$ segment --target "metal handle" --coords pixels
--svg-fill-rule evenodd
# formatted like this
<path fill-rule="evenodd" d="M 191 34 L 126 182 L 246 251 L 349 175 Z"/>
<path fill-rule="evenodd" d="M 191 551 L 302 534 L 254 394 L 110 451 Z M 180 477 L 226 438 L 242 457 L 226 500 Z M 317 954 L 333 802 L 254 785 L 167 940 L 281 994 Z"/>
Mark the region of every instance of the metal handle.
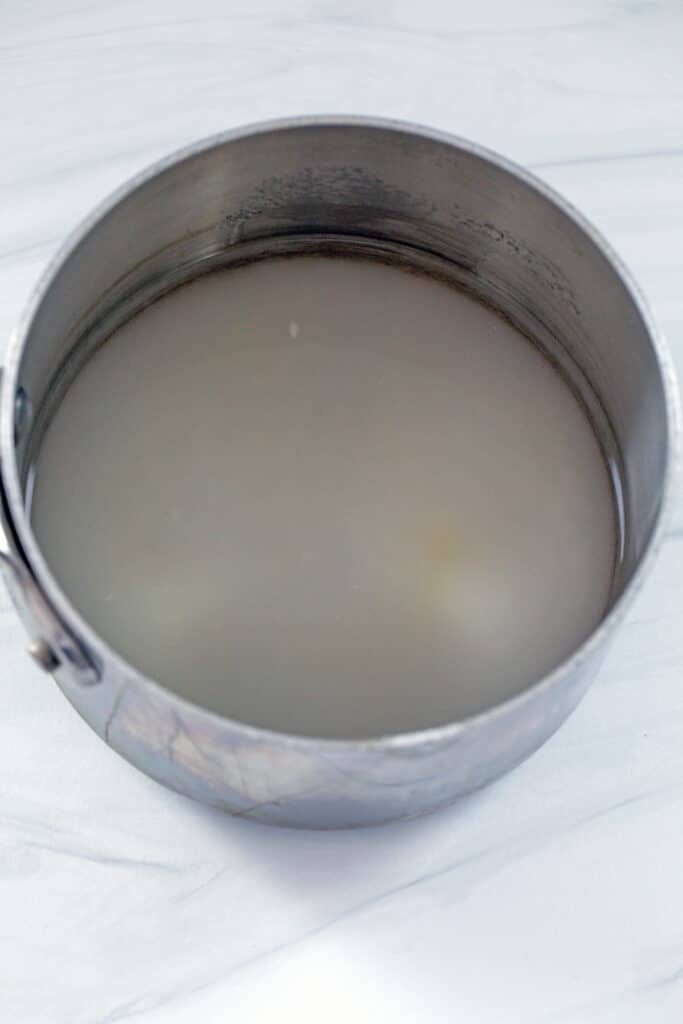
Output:
<path fill-rule="evenodd" d="M 14 605 L 32 637 L 28 650 L 32 657 L 44 670 L 52 672 L 66 666 L 81 685 L 91 685 L 99 681 L 100 674 L 96 666 L 79 641 L 66 629 L 45 598 L 27 566 L 15 552 L 8 538 L 8 532 L 12 529 L 5 499 L 4 488 L 0 474 L 0 570 Z"/>

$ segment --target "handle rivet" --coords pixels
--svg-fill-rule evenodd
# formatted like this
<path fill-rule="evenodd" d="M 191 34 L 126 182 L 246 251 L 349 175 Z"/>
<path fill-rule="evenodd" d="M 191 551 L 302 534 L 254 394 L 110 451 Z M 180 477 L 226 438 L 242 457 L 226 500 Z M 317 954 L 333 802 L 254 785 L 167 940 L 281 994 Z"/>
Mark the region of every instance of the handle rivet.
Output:
<path fill-rule="evenodd" d="M 49 645 L 42 637 L 31 642 L 27 647 L 28 652 L 41 669 L 47 672 L 52 672 L 58 667 L 59 661 Z"/>

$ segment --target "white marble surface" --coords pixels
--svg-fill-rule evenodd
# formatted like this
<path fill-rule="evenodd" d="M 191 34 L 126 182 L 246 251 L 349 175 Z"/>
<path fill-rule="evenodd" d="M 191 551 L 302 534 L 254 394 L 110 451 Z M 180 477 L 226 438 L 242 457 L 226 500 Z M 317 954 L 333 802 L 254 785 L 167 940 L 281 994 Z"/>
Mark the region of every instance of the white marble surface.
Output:
<path fill-rule="evenodd" d="M 73 1024 L 268 1021 L 289 1015 L 300 1022 L 379 1021 L 481 1024 L 678 1024 L 683 1018 L 683 499 L 656 568 L 593 690 L 573 718 L 541 752 L 497 785 L 445 813 L 414 823 L 355 833 L 311 834 L 272 830 L 221 816 L 165 791 L 136 772 L 102 744 L 25 656 L 23 635 L 4 595 L 0 611 L 0 1020 L 20 1024 Z M 594 219 L 642 281 L 683 371 L 683 7 L 680 0 L 480 0 L 472 5 L 459 0 L 261 0 L 151 0 L 107 3 L 78 0 L 8 0 L 0 5 L 0 334 L 6 337 L 35 278 L 58 243 L 95 201 L 151 160 L 196 137 L 249 120 L 299 112 L 361 112 L 409 118 L 470 136 L 535 169 Z"/>

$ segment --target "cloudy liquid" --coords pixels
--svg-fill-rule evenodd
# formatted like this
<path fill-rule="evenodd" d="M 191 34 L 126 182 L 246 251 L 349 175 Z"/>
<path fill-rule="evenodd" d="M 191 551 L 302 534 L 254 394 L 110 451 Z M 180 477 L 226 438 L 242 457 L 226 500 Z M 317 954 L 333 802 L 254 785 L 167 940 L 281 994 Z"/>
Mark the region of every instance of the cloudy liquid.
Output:
<path fill-rule="evenodd" d="M 480 711 L 518 692 L 562 661 L 599 621 L 608 597 L 616 549 L 614 505 L 608 474 L 593 432 L 570 390 L 537 350 L 505 321 L 456 289 L 421 275 L 365 260 L 303 256 L 262 262 L 201 278 L 156 302 L 113 335 L 78 374 L 47 430 L 36 467 L 32 517 L 39 544 L 62 588 L 94 629 L 136 668 L 191 701 L 254 726 L 327 737 L 364 737 L 440 725 Z"/>

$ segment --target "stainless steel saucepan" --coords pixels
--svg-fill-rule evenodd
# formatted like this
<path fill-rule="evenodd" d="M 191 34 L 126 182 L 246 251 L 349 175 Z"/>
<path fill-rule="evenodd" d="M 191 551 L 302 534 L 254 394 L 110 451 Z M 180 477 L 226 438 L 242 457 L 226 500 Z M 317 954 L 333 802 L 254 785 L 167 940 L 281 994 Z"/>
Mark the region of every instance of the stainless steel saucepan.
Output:
<path fill-rule="evenodd" d="M 489 782 L 525 758 L 555 731 L 585 693 L 619 624 L 653 561 L 670 498 L 677 450 L 677 403 L 670 359 L 645 304 L 627 272 L 602 239 L 564 200 L 523 170 L 469 142 L 408 124 L 348 117 L 317 117 L 257 125 L 204 140 L 153 166 L 123 187 L 77 230 L 44 275 L 9 346 L 1 389 L 0 448 L 3 523 L 0 558 L 11 593 L 30 637 L 29 650 L 99 735 L 125 758 L 157 780 L 181 792 L 245 817 L 282 825 L 320 827 L 358 826 L 422 814 Z M 86 359 L 117 327 L 164 292 L 210 270 L 269 255 L 305 251 L 367 254 L 421 268 L 457 283 L 503 313 L 545 351 L 580 398 L 596 432 L 612 474 L 621 545 L 610 604 L 600 625 L 566 662 L 516 696 L 476 716 L 419 732 L 364 740 L 334 741 L 275 733 L 221 717 L 184 700 L 137 671 L 99 637 L 69 602 L 37 545 L 27 508 L 35 459 L 48 419 Z"/>

